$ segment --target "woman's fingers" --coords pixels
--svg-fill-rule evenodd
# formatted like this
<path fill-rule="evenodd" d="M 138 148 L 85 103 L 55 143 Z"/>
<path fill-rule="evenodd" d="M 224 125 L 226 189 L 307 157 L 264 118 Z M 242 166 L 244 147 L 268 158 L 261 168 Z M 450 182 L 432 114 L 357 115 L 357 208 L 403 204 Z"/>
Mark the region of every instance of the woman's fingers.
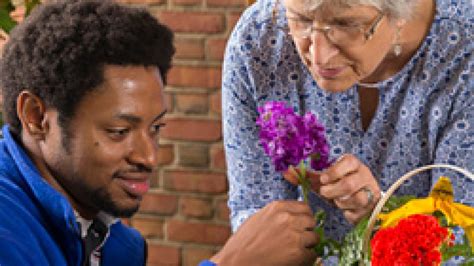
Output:
<path fill-rule="evenodd" d="M 298 172 L 296 170 L 293 166 L 291 166 L 284 172 L 283 173 L 283 177 L 289 182 L 294 185 L 298 185 L 298 180 L 297 175 L 298 177 Z"/>

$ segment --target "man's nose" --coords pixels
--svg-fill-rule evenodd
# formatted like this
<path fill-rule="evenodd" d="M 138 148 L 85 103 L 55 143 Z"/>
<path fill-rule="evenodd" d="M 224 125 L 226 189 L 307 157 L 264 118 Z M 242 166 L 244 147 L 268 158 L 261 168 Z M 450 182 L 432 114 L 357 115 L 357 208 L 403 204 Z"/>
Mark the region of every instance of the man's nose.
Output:
<path fill-rule="evenodd" d="M 326 32 L 322 30 L 318 29 L 313 29 L 313 30 L 310 36 L 311 46 L 310 44 L 309 50 L 312 62 L 317 65 L 324 65 L 328 63 L 333 57 L 339 53 L 339 48 L 333 44 L 328 37 Z"/>
<path fill-rule="evenodd" d="M 157 166 L 158 162 L 158 155 L 157 157 L 158 149 L 158 144 L 156 139 L 151 137 L 148 133 L 143 133 L 138 136 L 134 139 L 132 150 L 129 156 L 130 161 L 135 164 L 139 164 L 151 169 Z"/>

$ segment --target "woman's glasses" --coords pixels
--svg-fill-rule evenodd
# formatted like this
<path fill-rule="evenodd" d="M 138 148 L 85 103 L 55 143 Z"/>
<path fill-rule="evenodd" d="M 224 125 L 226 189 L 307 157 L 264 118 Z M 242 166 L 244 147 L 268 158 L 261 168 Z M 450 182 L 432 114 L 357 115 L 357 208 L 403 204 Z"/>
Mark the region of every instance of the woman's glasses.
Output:
<path fill-rule="evenodd" d="M 338 47 L 347 47 L 363 45 L 367 41 L 371 39 L 374 34 L 377 27 L 385 14 L 383 13 L 379 13 L 370 24 L 365 24 L 347 21 L 336 22 L 329 24 L 322 24 L 309 19 L 293 17 L 287 13 L 287 21 L 286 25 L 277 25 L 283 23 L 276 23 L 276 17 L 277 13 L 275 9 L 273 13 L 274 18 L 272 19 L 279 29 L 296 38 L 309 38 L 316 32 L 323 33 L 331 43 Z"/>

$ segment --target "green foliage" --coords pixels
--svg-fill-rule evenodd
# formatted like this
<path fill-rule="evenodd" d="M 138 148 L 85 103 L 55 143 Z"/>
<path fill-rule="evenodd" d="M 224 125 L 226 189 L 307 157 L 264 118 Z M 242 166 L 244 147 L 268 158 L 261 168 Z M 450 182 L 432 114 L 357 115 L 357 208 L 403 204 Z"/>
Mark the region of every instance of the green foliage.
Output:
<path fill-rule="evenodd" d="M 0 28 L 7 33 L 8 33 L 15 27 L 17 23 L 11 18 L 10 14 L 15 8 L 12 3 L 11 0 L 0 0 Z"/>
<path fill-rule="evenodd" d="M 339 261 L 339 265 L 344 266 L 348 266 L 359 265 L 359 262 L 364 260 L 364 254 L 362 253 L 363 245 L 363 237 L 367 227 L 368 223 L 368 218 L 366 217 L 361 220 L 345 237 L 341 249 L 341 255 Z"/>
<path fill-rule="evenodd" d="M 416 197 L 412 195 L 406 195 L 404 196 L 391 196 L 382 209 L 382 212 L 387 213 L 385 212 L 390 212 L 396 209 L 397 209 L 408 202 L 409 201 L 413 199 L 416 199 Z"/>
<path fill-rule="evenodd" d="M 322 258 L 326 258 L 330 256 L 338 256 L 340 253 L 341 245 L 336 241 L 329 238 L 325 237 L 324 233 L 324 229 L 323 225 L 326 218 L 326 213 L 323 211 L 319 211 L 314 214 L 315 220 L 319 223 L 314 229 L 315 234 L 318 235 L 319 241 L 317 245 L 313 249 L 318 256 Z"/>
<path fill-rule="evenodd" d="M 446 243 L 442 245 L 441 250 L 442 256 L 442 260 L 443 262 L 448 260 L 455 256 L 461 256 L 464 258 L 464 262 L 460 265 L 470 266 L 474 266 L 474 255 L 471 248 L 469 244 L 469 240 L 465 234 L 464 235 L 462 243 L 456 243 L 454 246 L 450 246 Z"/>
<path fill-rule="evenodd" d="M 28 16 L 31 12 L 35 6 L 40 4 L 40 0 L 25 0 L 26 13 L 25 16 Z"/>
<path fill-rule="evenodd" d="M 13 5 L 11 0 L 0 0 L 0 27 L 4 32 L 8 34 L 17 24 L 17 22 L 13 20 L 10 14 L 11 12 L 15 10 L 15 6 Z M 25 16 L 28 16 L 34 8 L 35 7 L 40 4 L 40 0 L 24 0 L 24 5 L 26 9 L 25 14 Z"/>
<path fill-rule="evenodd" d="M 324 230 L 324 222 L 326 218 L 326 215 L 324 211 L 320 210 L 321 211 L 316 212 L 314 216 L 315 221 L 317 221 L 318 225 L 314 228 L 314 232 L 318 237 L 319 241 L 317 245 L 313 249 L 317 256 L 324 259 L 330 256 L 337 255 L 339 254 L 340 246 L 338 242 L 331 239 L 325 237 Z M 311 185 L 310 181 L 306 176 L 306 167 L 303 159 L 298 166 L 298 176 L 297 174 L 298 181 L 302 189 L 303 198 L 305 203 L 308 204 L 308 195 L 311 189 Z"/>

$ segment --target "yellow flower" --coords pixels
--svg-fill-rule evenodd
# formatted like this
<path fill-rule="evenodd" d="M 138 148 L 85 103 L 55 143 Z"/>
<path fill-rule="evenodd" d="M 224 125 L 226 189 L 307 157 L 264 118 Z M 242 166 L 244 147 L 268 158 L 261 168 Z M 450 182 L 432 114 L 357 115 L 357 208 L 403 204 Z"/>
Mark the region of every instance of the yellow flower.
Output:
<path fill-rule="evenodd" d="M 387 214 L 379 214 L 378 218 L 382 221 L 381 226 L 383 228 L 395 226 L 399 220 L 415 214 L 426 214 L 430 215 L 437 211 L 442 212 L 450 225 L 456 225 L 462 227 L 470 243 L 471 248 L 474 253 L 474 209 L 472 207 L 454 202 L 453 190 L 451 182 L 448 177 L 440 177 L 427 198 L 413 199 L 408 202 L 399 208 Z"/>

